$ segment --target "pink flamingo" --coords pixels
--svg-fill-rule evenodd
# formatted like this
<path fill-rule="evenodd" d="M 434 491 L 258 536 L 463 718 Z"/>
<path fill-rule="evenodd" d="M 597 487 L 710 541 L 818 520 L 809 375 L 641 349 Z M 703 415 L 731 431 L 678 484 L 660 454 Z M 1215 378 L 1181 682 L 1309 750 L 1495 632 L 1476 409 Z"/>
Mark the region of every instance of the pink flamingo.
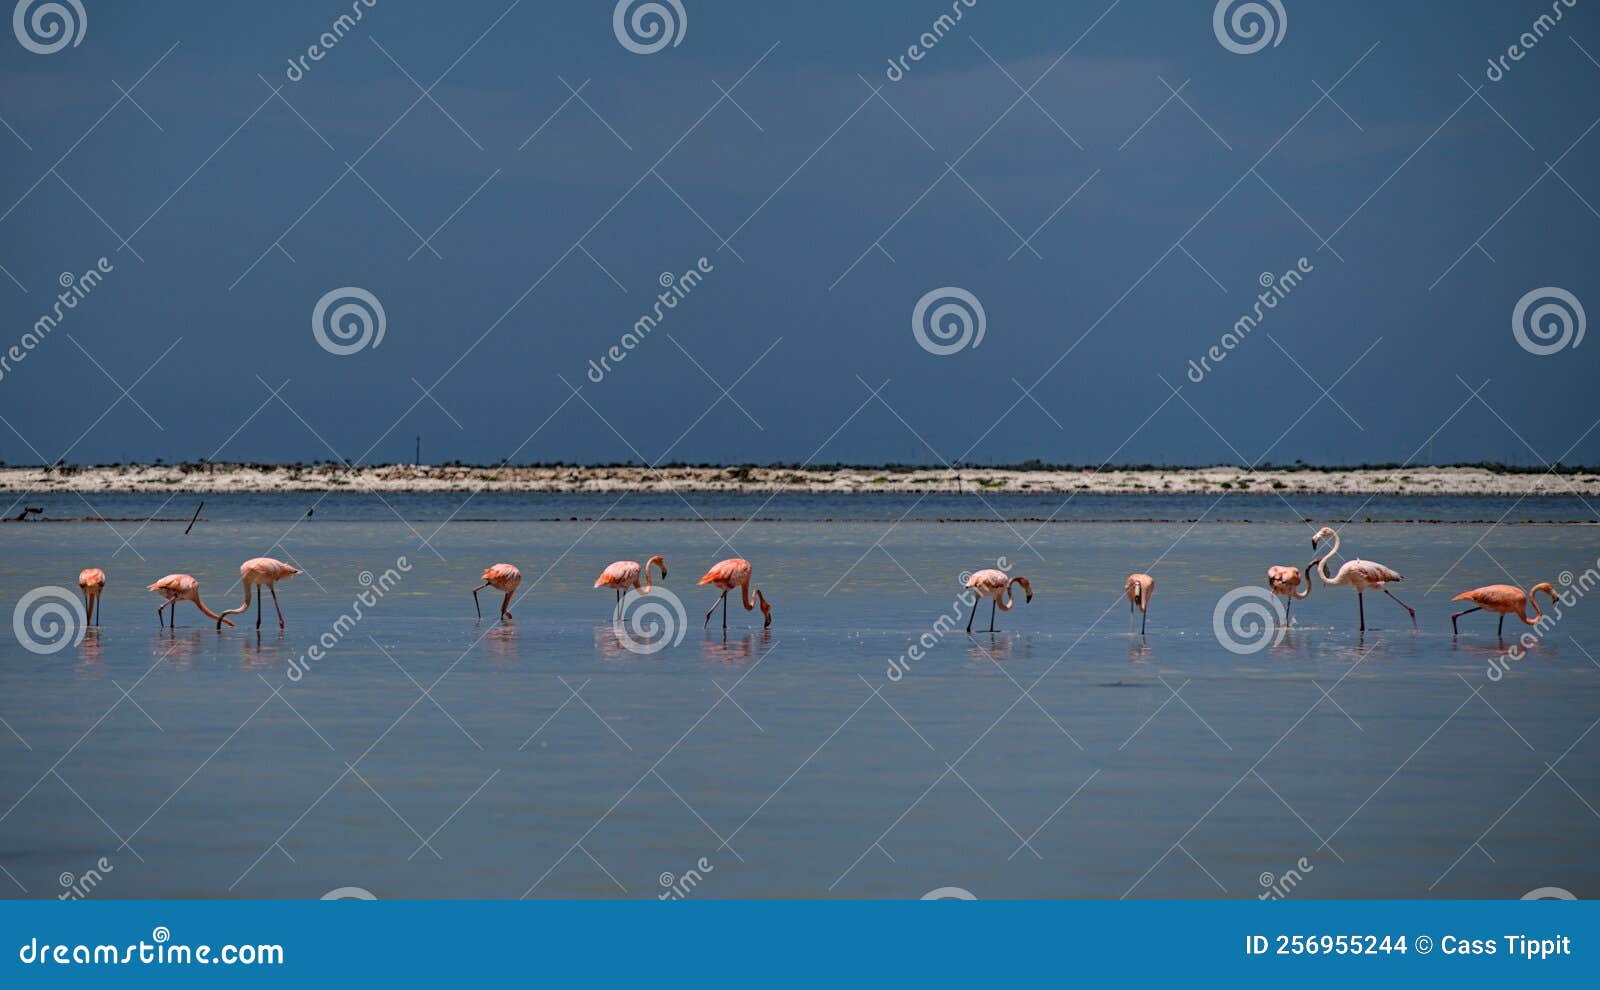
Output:
<path fill-rule="evenodd" d="M 99 626 L 98 600 L 106 583 L 106 575 L 102 569 L 93 567 L 82 570 L 77 582 L 85 597 L 87 610 L 86 623 Z"/>
<path fill-rule="evenodd" d="M 1128 577 L 1125 586 L 1125 594 L 1130 602 L 1130 615 L 1136 605 L 1141 613 L 1141 635 L 1145 634 L 1145 626 L 1149 601 L 1153 594 L 1154 579 L 1150 575 L 1142 573 L 1134 573 Z"/>
<path fill-rule="evenodd" d="M 485 587 L 491 587 L 504 592 L 505 596 L 500 609 L 500 615 L 505 618 L 513 618 L 508 609 L 509 603 L 522 578 L 520 570 L 513 565 L 505 563 L 497 563 L 485 569 L 481 576 L 484 584 L 473 589 L 475 607 L 481 619 L 481 608 L 478 601 L 478 591 Z"/>
<path fill-rule="evenodd" d="M 1286 598 L 1285 617 L 1285 625 L 1289 625 L 1293 601 L 1308 598 L 1314 583 L 1310 578 L 1304 581 L 1305 586 L 1303 591 L 1296 591 L 1302 583 L 1302 571 L 1296 567 L 1284 565 L 1270 566 L 1267 572 L 1268 587 L 1273 593 Z M 1308 565 L 1307 570 L 1314 570 L 1322 558 L 1317 558 Z"/>
<path fill-rule="evenodd" d="M 608 587 L 616 590 L 616 615 L 621 616 L 624 599 L 629 590 L 638 590 L 641 594 L 648 593 L 652 586 L 650 568 L 655 565 L 663 579 L 668 575 L 662 555 L 651 556 L 642 567 L 637 561 L 625 560 L 614 562 L 606 567 L 594 583 L 595 588 Z M 642 589 L 639 580 L 642 574 L 645 579 Z"/>
<path fill-rule="evenodd" d="M 187 574 L 171 574 L 148 586 L 148 590 L 160 594 L 166 601 L 157 609 L 158 623 L 164 625 L 162 611 L 170 605 L 173 607 L 172 617 L 172 627 L 176 628 L 176 604 L 181 601 L 192 601 L 204 615 L 212 619 L 225 623 L 231 627 L 235 624 L 224 615 L 220 615 L 207 607 L 200 599 L 198 589 L 198 580 Z"/>
<path fill-rule="evenodd" d="M 741 558 L 730 558 L 717 563 L 698 581 L 699 585 L 711 584 L 721 589 L 722 593 L 705 616 L 705 624 L 709 625 L 709 619 L 720 603 L 723 609 L 723 630 L 727 629 L 726 603 L 728 594 L 735 586 L 741 589 L 741 603 L 746 611 L 752 611 L 757 605 L 751 599 L 750 583 L 752 571 L 750 562 Z M 760 590 L 756 589 L 754 593 L 764 617 L 763 628 L 770 627 L 772 618 L 770 605 Z"/>
<path fill-rule="evenodd" d="M 1327 569 L 1327 561 L 1338 553 L 1340 542 L 1339 534 L 1327 527 L 1323 527 L 1312 539 L 1312 545 L 1315 550 L 1322 539 L 1332 539 L 1332 546 L 1318 561 L 1312 572 L 1328 586 L 1352 586 L 1357 590 L 1360 631 L 1365 632 L 1363 592 L 1367 590 L 1378 590 L 1390 597 L 1409 613 L 1415 628 L 1416 622 L 1415 611 L 1386 589 L 1385 584 L 1403 581 L 1402 575 L 1390 568 L 1375 562 L 1352 558 L 1341 566 L 1336 576 L 1329 576 Z"/>
<path fill-rule="evenodd" d="M 240 567 L 240 575 L 244 588 L 245 597 L 242 605 L 234 609 L 223 611 L 223 616 L 246 612 L 251 604 L 252 587 L 266 587 L 271 594 L 278 616 L 281 630 L 285 627 L 284 617 L 276 597 L 275 584 L 280 581 L 289 579 L 302 571 L 284 562 L 270 557 L 257 557 L 243 562 Z M 257 612 L 256 629 L 261 627 L 261 600 L 258 592 L 256 596 Z"/>
<path fill-rule="evenodd" d="M 1457 620 L 1462 616 L 1481 610 L 1496 612 L 1500 616 L 1497 636 L 1503 636 L 1504 617 L 1512 613 L 1528 625 L 1538 625 L 1543 614 L 1534 597 L 1534 592 L 1543 591 L 1548 595 L 1553 606 L 1558 599 L 1550 583 L 1543 582 L 1535 585 L 1526 592 L 1509 585 L 1491 585 L 1471 590 L 1455 596 L 1451 601 L 1471 601 L 1476 607 L 1451 615 L 1453 633 L 1458 633 Z M 1534 610 L 1534 618 L 1529 618 L 1525 611 L 1531 602 Z"/>
<path fill-rule="evenodd" d="M 1019 584 L 1024 588 L 1027 602 L 1031 602 L 1032 594 L 1030 582 L 1024 577 L 1009 577 L 1002 571 L 995 569 L 984 569 L 971 574 L 964 586 L 976 593 L 966 630 L 970 634 L 979 598 L 991 598 L 991 620 L 989 632 L 996 632 L 994 626 L 996 609 L 1010 611 L 1014 601 L 1013 585 Z"/>

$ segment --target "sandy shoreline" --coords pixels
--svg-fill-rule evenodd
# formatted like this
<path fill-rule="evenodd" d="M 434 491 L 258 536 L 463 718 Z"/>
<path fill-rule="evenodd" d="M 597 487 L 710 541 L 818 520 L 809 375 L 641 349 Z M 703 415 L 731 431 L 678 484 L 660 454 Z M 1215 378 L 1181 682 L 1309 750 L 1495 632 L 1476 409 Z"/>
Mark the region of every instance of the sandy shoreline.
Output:
<path fill-rule="evenodd" d="M 19 495 L 30 492 L 155 492 L 210 493 L 362 491 L 393 492 L 458 492 L 491 491 L 562 493 L 679 492 L 944 493 L 1219 494 L 1223 492 L 1424 495 L 1563 495 L 1600 496 L 1600 473 L 1562 474 L 1499 471 L 1475 467 L 1423 467 L 1384 469 L 1316 469 L 1247 471 L 1231 467 L 1200 468 L 1075 470 L 844 468 L 820 470 L 773 467 L 670 467 L 500 467 L 395 465 L 348 468 L 333 466 L 212 464 L 61 467 L 57 469 L 0 467 L 0 491 Z"/>

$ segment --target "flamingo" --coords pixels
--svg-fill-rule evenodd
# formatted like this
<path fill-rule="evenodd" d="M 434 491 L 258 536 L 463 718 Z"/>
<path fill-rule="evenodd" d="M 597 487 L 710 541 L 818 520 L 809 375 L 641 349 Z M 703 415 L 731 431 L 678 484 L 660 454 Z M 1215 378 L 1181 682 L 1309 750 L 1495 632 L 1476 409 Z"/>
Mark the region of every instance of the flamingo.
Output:
<path fill-rule="evenodd" d="M 148 586 L 148 590 L 162 595 L 165 601 L 157 610 L 158 622 L 164 625 L 162 611 L 170 605 L 173 606 L 172 627 L 175 628 L 176 612 L 176 604 L 181 601 L 192 601 L 206 617 L 219 621 L 232 627 L 234 623 L 224 615 L 220 615 L 207 607 L 200 599 L 198 589 L 198 581 L 189 574 L 170 574 Z"/>
<path fill-rule="evenodd" d="M 984 569 L 971 574 L 964 586 L 976 593 L 966 630 L 970 634 L 979 598 L 991 598 L 991 621 L 989 631 L 994 633 L 995 609 L 1010 611 L 1014 601 L 1013 585 L 1019 584 L 1024 588 L 1027 602 L 1031 602 L 1032 594 L 1030 582 L 1024 577 L 1009 577 L 1002 571 L 994 569 Z"/>
<path fill-rule="evenodd" d="M 606 567 L 594 583 L 594 588 L 609 587 L 616 591 L 616 615 L 621 616 L 624 598 L 630 589 L 638 590 L 641 594 L 648 593 L 652 586 L 650 571 L 652 565 L 659 569 L 661 578 L 665 579 L 667 572 L 663 556 L 656 555 L 649 558 L 642 567 L 637 561 L 625 560 L 614 562 Z M 641 589 L 639 580 L 642 573 L 645 583 Z"/>
<path fill-rule="evenodd" d="M 106 583 L 106 575 L 102 569 L 92 567 L 82 570 L 79 576 L 78 584 L 85 597 L 87 610 L 86 623 L 98 626 L 98 600 Z"/>
<path fill-rule="evenodd" d="M 1322 539 L 1332 539 L 1332 545 L 1327 552 L 1318 559 L 1311 573 L 1321 578 L 1324 584 L 1330 586 L 1352 586 L 1357 590 L 1360 631 L 1364 632 L 1364 600 L 1363 595 L 1365 590 L 1378 590 L 1389 596 L 1408 612 L 1415 628 L 1416 623 L 1415 610 L 1388 591 L 1385 585 L 1403 580 L 1402 576 L 1391 568 L 1375 562 L 1353 559 L 1343 564 L 1335 576 L 1329 576 L 1327 569 L 1327 561 L 1339 552 L 1340 536 L 1329 527 L 1324 527 L 1311 539 L 1314 550 Z"/>
<path fill-rule="evenodd" d="M 224 616 L 246 612 L 251 602 L 252 588 L 265 586 L 271 594 L 278 616 L 281 630 L 285 627 L 284 617 L 276 597 L 275 584 L 279 581 L 289 579 L 302 571 L 284 562 L 270 557 L 260 557 L 247 560 L 240 565 L 240 577 L 244 587 L 245 598 L 242 605 L 234 609 L 223 611 Z M 258 592 L 256 596 L 257 612 L 256 629 L 261 627 L 261 600 Z"/>
<path fill-rule="evenodd" d="M 513 617 L 507 609 L 512 596 L 519 585 L 522 577 L 520 570 L 513 565 L 505 563 L 497 563 L 485 569 L 480 577 L 485 583 L 473 589 L 475 607 L 481 619 L 481 608 L 478 602 L 478 591 L 485 587 L 492 587 L 506 594 L 500 609 L 501 616 L 508 619 Z"/>
<path fill-rule="evenodd" d="M 1297 591 L 1302 582 L 1302 573 L 1299 568 L 1285 565 L 1277 565 L 1268 568 L 1267 575 L 1268 586 L 1272 593 L 1286 597 L 1285 618 L 1285 625 L 1290 624 L 1290 615 L 1293 601 L 1309 598 L 1314 581 L 1307 579 L 1303 591 Z M 1307 565 L 1307 571 L 1314 571 L 1322 558 L 1317 558 Z"/>
<path fill-rule="evenodd" d="M 1503 636 L 1503 620 L 1508 614 L 1515 615 L 1528 625 L 1538 625 L 1543 615 L 1534 596 L 1534 592 L 1543 591 L 1548 595 L 1553 606 L 1557 600 L 1553 587 L 1547 581 L 1535 585 L 1526 592 L 1509 585 L 1490 585 L 1471 590 L 1455 596 L 1451 601 L 1471 601 L 1475 607 L 1451 615 L 1453 633 L 1458 632 L 1457 623 L 1459 617 L 1481 610 L 1496 612 L 1500 617 L 1496 636 Z M 1526 613 L 1527 606 L 1531 603 L 1534 610 L 1534 618 L 1529 618 Z"/>
<path fill-rule="evenodd" d="M 726 602 L 728 593 L 736 586 L 741 589 L 741 603 L 747 612 L 756 608 L 756 602 L 752 602 L 750 584 L 752 569 L 750 562 L 741 558 L 730 558 L 718 562 L 698 581 L 699 585 L 711 584 L 723 591 L 706 615 L 704 624 L 709 625 L 709 619 L 720 603 L 723 609 L 723 630 L 727 629 Z M 772 619 L 771 609 L 760 588 L 753 591 L 764 617 L 763 628 L 770 627 Z"/>
<path fill-rule="evenodd" d="M 1142 573 L 1134 573 L 1128 577 L 1125 586 L 1125 594 L 1130 602 L 1130 615 L 1136 605 L 1141 613 L 1141 636 L 1145 631 L 1145 625 L 1147 618 L 1148 603 L 1153 594 L 1154 579 L 1150 575 Z"/>

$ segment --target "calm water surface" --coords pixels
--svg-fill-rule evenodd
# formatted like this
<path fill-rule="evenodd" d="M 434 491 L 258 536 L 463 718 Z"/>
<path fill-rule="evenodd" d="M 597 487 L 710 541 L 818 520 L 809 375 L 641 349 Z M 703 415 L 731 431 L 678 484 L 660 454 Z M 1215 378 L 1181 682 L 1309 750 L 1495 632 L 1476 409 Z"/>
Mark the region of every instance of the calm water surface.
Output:
<path fill-rule="evenodd" d="M 1449 597 L 1481 583 L 1545 581 L 1595 568 L 1600 532 L 1577 499 L 1279 499 L 1269 496 L 1074 499 L 1055 525 L 937 520 L 1047 518 L 1061 498 L 857 497 L 692 496 L 612 497 L 410 496 L 388 501 L 341 493 L 301 519 L 315 496 L 207 496 L 203 520 L 185 537 L 182 523 L 36 523 L 0 526 L 0 598 L 11 608 L 35 587 L 72 584 L 84 565 L 109 571 L 102 627 L 53 654 L 31 653 L 13 633 L 0 640 L 0 886 L 9 896 L 48 898 L 106 860 L 94 897 L 311 897 L 352 885 L 386 898 L 657 897 L 696 883 L 689 897 L 917 897 L 936 887 L 961 886 L 984 898 L 1257 897 L 1294 870 L 1295 897 L 1515 897 L 1542 885 L 1600 897 L 1600 608 L 1581 599 L 1519 660 L 1503 661 L 1491 617 L 1469 615 L 1452 639 Z M 1418 609 L 1418 629 L 1385 597 L 1367 598 L 1368 633 L 1358 638 L 1354 593 L 1323 587 L 1295 607 L 1296 628 L 1255 653 L 1226 650 L 1212 627 L 1217 601 L 1278 563 L 1304 565 L 1311 555 L 1303 514 L 1327 519 L 1570 520 L 1566 525 L 1346 525 L 1345 548 L 1405 573 L 1396 593 Z M 210 606 L 238 604 L 237 563 L 263 552 L 295 561 L 306 572 L 278 590 L 289 628 L 247 617 L 220 633 L 188 604 L 176 630 L 157 630 L 148 583 L 172 571 L 194 573 Z M 607 619 L 613 596 L 589 586 L 607 562 L 663 553 L 685 612 L 682 641 L 653 653 L 632 652 Z M 1000 633 L 964 635 L 957 576 L 1001 558 L 1033 581 L 1035 600 L 999 616 Z M 700 624 L 715 595 L 693 583 L 712 561 L 747 556 L 775 608 L 772 629 L 735 605 L 727 633 Z M 516 562 L 526 576 L 512 622 L 474 614 L 470 591 L 485 564 Z M 1147 636 L 1134 635 L 1120 585 L 1132 569 L 1157 578 Z M 164 496 L 93 496 L 93 510 L 116 519 L 155 513 Z M 343 621 L 369 576 L 394 567 L 399 581 L 355 622 Z M 88 515 L 75 496 L 50 496 L 49 515 Z M 187 517 L 198 499 L 184 495 L 158 514 Z M 306 656 L 319 638 L 333 644 L 319 661 Z"/>

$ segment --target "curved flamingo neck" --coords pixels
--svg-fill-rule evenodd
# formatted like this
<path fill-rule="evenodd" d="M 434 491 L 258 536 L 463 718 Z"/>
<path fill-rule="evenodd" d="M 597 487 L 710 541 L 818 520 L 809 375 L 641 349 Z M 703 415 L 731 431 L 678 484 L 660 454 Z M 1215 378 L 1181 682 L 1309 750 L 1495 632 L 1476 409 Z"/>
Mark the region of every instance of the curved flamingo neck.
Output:
<path fill-rule="evenodd" d="M 740 584 L 741 596 L 741 604 L 746 611 L 751 611 L 756 607 L 754 601 L 751 597 L 748 579 Z"/>
<path fill-rule="evenodd" d="M 1537 625 L 1543 614 L 1534 595 L 1534 589 L 1530 588 L 1526 593 L 1523 605 L 1518 614 L 1518 618 L 1527 625 Z M 1534 617 L 1529 619 L 1525 610 L 1530 603 L 1534 610 Z"/>
<path fill-rule="evenodd" d="M 1289 597 L 1292 600 L 1303 600 L 1309 597 L 1314 583 L 1314 574 L 1308 574 L 1305 583 L 1304 590 L 1291 590 Z M 1318 565 L 1320 568 L 1320 561 Z"/>
<path fill-rule="evenodd" d="M 654 566 L 663 572 L 663 578 L 665 575 L 665 571 L 663 559 L 658 555 L 648 559 L 644 568 L 644 575 L 645 581 L 643 589 L 646 593 L 652 588 L 652 582 L 651 567 Z"/>
<path fill-rule="evenodd" d="M 220 620 L 224 618 L 226 614 L 233 614 L 229 613 L 219 614 L 213 611 L 204 604 L 197 595 L 193 600 L 201 612 L 209 618 L 213 620 Z"/>
<path fill-rule="evenodd" d="M 1317 567 L 1317 573 L 1324 583 L 1331 586 L 1347 583 L 1348 579 L 1341 576 L 1330 576 L 1327 569 L 1329 560 L 1339 552 L 1340 544 L 1340 536 L 1336 531 L 1331 538 L 1331 545 L 1328 551 L 1321 559 Z"/>

